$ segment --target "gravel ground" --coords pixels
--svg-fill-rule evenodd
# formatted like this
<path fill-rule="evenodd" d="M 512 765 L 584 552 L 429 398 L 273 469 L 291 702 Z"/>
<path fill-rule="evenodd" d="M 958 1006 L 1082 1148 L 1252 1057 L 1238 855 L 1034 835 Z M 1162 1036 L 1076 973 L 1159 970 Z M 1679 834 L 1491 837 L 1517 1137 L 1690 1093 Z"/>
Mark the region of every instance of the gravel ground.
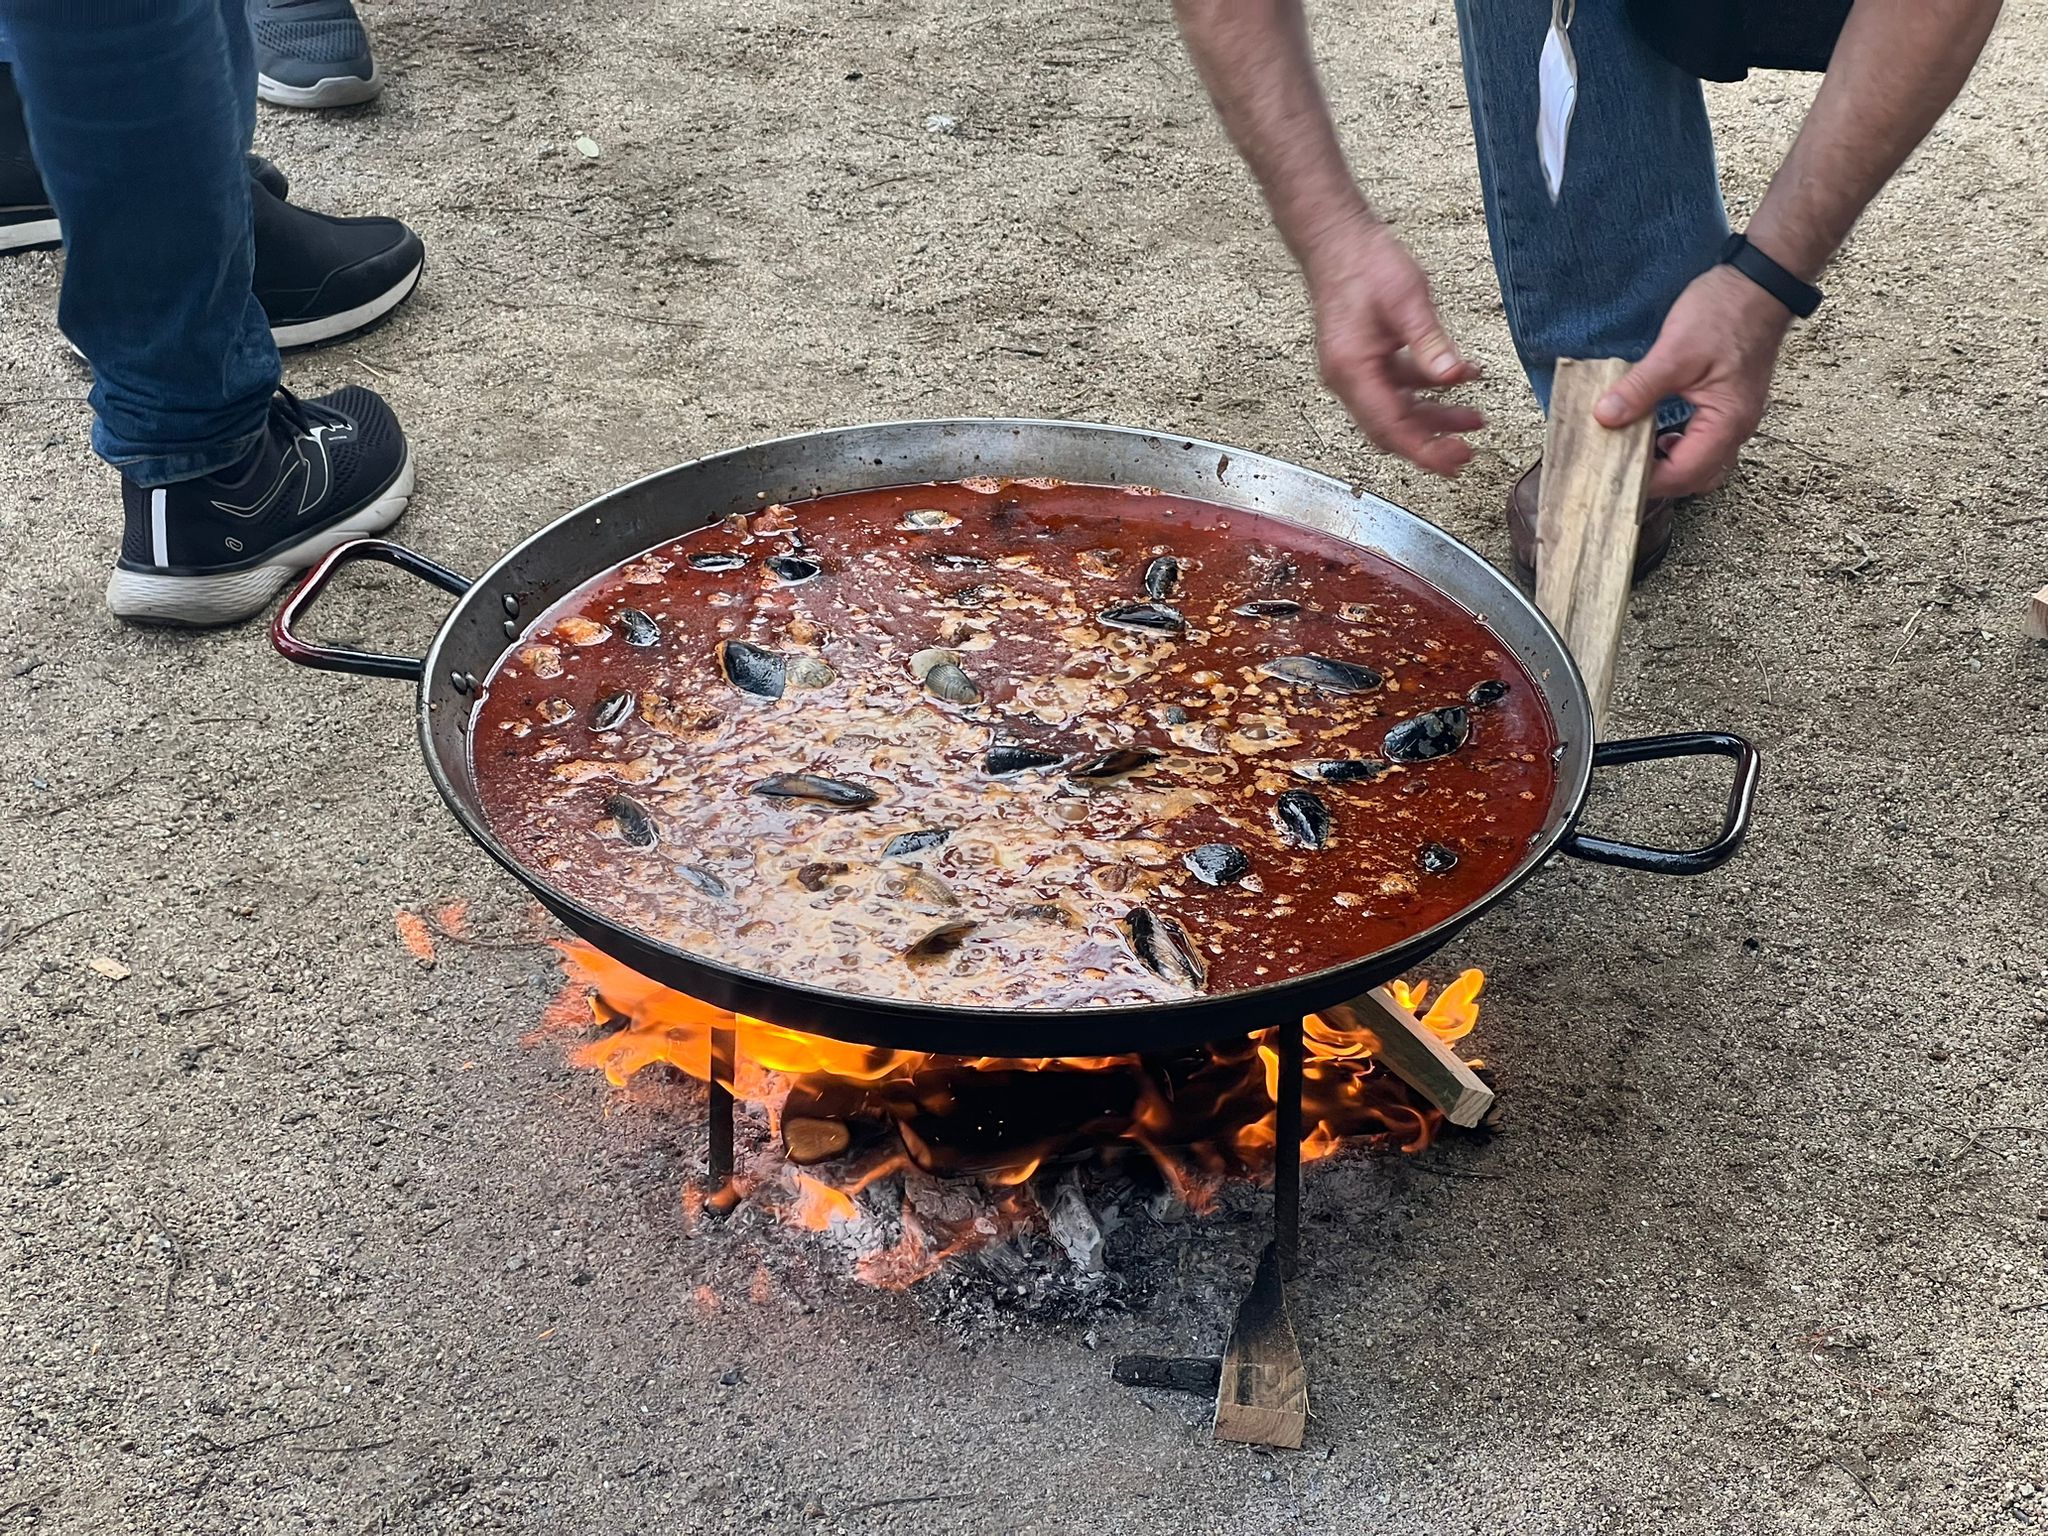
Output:
<path fill-rule="evenodd" d="M 2048 943 L 2048 650 L 2018 636 L 2019 598 L 2048 579 L 2043 447 L 2048 20 L 2014 7 L 1965 99 L 1866 222 L 1789 353 L 1765 432 L 1635 602 L 1614 727 L 1741 729 L 1768 754 L 1757 835 L 1738 865 L 1690 884 L 1560 863 L 1445 957 L 1495 974 L 1479 1042 L 1506 1080 L 1509 1133 L 1402 1165 L 1345 1157 L 1310 1180 L 1308 1270 L 1296 1298 L 1318 1416 L 1299 1455 L 1210 1446 L 1201 1404 L 1112 1386 L 1106 1357 L 1118 1348 L 1213 1349 L 1215 1309 L 1171 1300 L 1082 1328 L 956 1329 L 916 1294 L 871 1293 L 762 1255 L 782 1240 L 744 1226 L 686 1233 L 679 1202 L 698 1144 L 688 1116 L 607 1112 L 604 1087 L 526 1040 L 556 982 L 545 951 L 459 948 L 424 969 L 394 939 L 393 908 L 465 899 L 485 931 L 523 922 L 521 896 L 452 830 L 418 765 L 404 688 L 288 669 L 254 628 L 193 638 L 124 631 L 100 606 L 118 501 L 86 447 L 82 380 L 54 331 L 55 257 L 0 265 L 0 503 L 12 575 L 0 596 L 0 821 L 0 1209 L 0 1532 L 222 1531 L 1657 1532 L 2024 1531 L 2048 1522 Z M 917 414 L 1047 414 L 1151 424 L 1244 444 L 1352 477 L 1506 558 L 1497 504 L 1541 428 L 1515 372 L 1488 267 L 1447 3 L 1328 7 L 1318 26 L 1350 142 L 1491 379 L 1471 392 L 1497 421 L 1474 472 L 1446 486 L 1372 456 L 1316 387 L 1299 291 L 1181 58 L 1164 7 L 709 4 L 424 0 L 369 8 L 391 83 L 374 109 L 314 119 L 264 112 L 259 137 L 312 206 L 403 214 L 430 243 L 423 291 L 374 337 L 291 363 L 302 393 L 359 381 L 385 389 L 416 438 L 422 478 L 405 537 L 464 569 L 592 494 L 696 453 L 811 426 Z M 1811 88 L 1775 77 L 1714 93 L 1731 204 L 1752 205 Z M 1712 778 L 1644 773 L 1594 809 L 1630 831 L 1697 831 Z M 327 610 L 333 633 L 417 643 L 439 610 L 392 577 Z M 1183 1239 L 1249 1269 L 1257 1228 L 1223 1220 Z"/>

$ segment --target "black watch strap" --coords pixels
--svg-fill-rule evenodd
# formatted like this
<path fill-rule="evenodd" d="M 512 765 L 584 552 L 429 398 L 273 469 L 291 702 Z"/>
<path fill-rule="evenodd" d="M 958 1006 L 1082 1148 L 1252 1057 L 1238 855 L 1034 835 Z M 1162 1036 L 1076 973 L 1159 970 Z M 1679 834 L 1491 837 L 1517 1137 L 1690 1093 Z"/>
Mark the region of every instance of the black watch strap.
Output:
<path fill-rule="evenodd" d="M 1822 302 L 1823 294 L 1818 288 L 1804 282 L 1754 246 L 1740 233 L 1732 233 L 1722 248 L 1719 262 L 1729 265 L 1777 299 L 1796 317 L 1802 319 L 1810 317 Z"/>

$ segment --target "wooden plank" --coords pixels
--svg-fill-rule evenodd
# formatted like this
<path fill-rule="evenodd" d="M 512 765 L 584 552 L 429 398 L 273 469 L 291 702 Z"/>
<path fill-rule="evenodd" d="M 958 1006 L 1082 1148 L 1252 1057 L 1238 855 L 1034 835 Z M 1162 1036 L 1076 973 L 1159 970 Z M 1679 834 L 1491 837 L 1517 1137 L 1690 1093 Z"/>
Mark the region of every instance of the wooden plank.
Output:
<path fill-rule="evenodd" d="M 1213 1433 L 1216 1440 L 1297 1449 L 1303 1444 L 1307 1417 L 1306 1371 L 1288 1313 L 1277 1250 L 1270 1242 L 1262 1252 L 1252 1285 L 1240 1303 L 1222 1364 Z"/>
<path fill-rule="evenodd" d="M 2026 633 L 2033 639 L 2048 641 L 2048 585 L 2039 590 L 2030 600 L 2025 618 Z"/>
<path fill-rule="evenodd" d="M 1604 724 L 1653 456 L 1653 421 L 1648 418 L 1617 431 L 1600 426 L 1592 413 L 1597 402 L 1631 367 L 1624 359 L 1562 359 L 1556 365 L 1540 485 L 1537 552 L 1537 603 L 1564 638 L 1586 681 L 1597 728 Z"/>
<path fill-rule="evenodd" d="M 1438 1036 L 1382 987 L 1351 1001 L 1321 1010 L 1319 1015 L 1334 1028 L 1346 1033 L 1367 1031 L 1376 1039 L 1374 1058 L 1440 1110 L 1452 1124 L 1467 1128 L 1477 1127 L 1495 1103 L 1495 1092 Z"/>

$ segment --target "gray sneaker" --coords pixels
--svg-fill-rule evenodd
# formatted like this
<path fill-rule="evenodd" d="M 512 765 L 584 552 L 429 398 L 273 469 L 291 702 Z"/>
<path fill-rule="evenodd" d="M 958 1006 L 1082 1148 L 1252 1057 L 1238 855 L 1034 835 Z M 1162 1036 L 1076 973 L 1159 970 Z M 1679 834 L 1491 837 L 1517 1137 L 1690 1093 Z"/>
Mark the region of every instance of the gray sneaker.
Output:
<path fill-rule="evenodd" d="M 259 99 L 276 105 L 299 108 L 328 108 L 364 103 L 378 94 L 381 84 L 365 31 L 350 0 L 246 0 L 255 44 Z"/>

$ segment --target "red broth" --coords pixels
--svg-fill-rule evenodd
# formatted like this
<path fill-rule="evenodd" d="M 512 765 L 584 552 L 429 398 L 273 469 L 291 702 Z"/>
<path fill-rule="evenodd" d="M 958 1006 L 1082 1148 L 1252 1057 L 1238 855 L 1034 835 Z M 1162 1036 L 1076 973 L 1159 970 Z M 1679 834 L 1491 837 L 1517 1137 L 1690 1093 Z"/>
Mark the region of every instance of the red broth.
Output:
<path fill-rule="evenodd" d="M 472 726 L 474 768 L 489 825 L 520 859 L 610 918 L 694 954 L 752 972 L 869 996 L 990 1007 L 1067 1009 L 1247 989 L 1371 954 L 1450 917 L 1510 874 L 1539 832 L 1555 792 L 1554 739 L 1538 690 L 1504 644 L 1458 604 L 1397 564 L 1296 524 L 1145 490 L 1055 482 L 978 480 L 841 494 L 725 520 L 611 569 L 541 616 L 493 674 Z M 1400 723 L 1435 710 L 1462 711 L 1466 739 L 1447 755 L 1373 768 Z M 855 806 L 761 794 L 755 787 L 790 774 L 830 779 Z M 1233 848 L 1247 871 L 1224 885 L 1203 883 L 1184 862 L 1194 849 Z M 720 660 L 726 640 L 759 648 L 751 684 L 773 699 L 737 688 Z M 1158 755 L 1128 776 L 1089 780 L 1087 760 L 1118 749 Z M 1038 750 L 1047 765 L 993 774 L 988 754 L 994 744 Z M 1105 623 L 1105 610 L 1151 603 L 1156 631 Z M 1317 762 L 1366 762 L 1350 782 L 1308 776 Z M 1237 874 L 1237 856 L 1199 854 L 1212 876 Z M 1297 660 L 1303 683 L 1261 671 L 1288 656 Z M 955 667 L 917 676 L 939 649 Z"/>

